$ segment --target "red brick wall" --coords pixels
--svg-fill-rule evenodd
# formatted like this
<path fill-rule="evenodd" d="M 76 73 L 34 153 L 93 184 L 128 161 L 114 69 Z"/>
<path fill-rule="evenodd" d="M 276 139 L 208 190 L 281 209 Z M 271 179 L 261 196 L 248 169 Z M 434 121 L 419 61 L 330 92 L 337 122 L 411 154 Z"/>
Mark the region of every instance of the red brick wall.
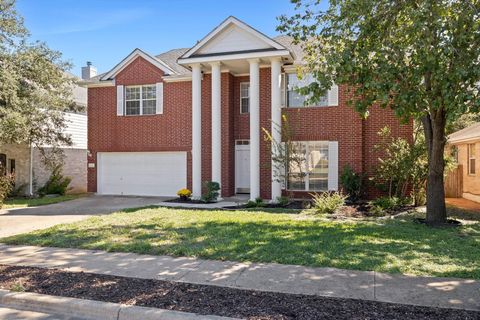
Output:
<path fill-rule="evenodd" d="M 188 151 L 187 158 L 187 163 L 191 163 L 191 82 L 186 82 L 164 83 L 164 113 L 160 115 L 128 116 L 116 116 L 116 87 L 88 88 L 88 145 L 91 155 L 88 159 L 89 163 L 96 163 L 96 152 L 162 151 Z M 162 72 L 144 59 L 139 57 L 117 75 L 116 83 L 120 85 L 151 84 L 162 82 Z M 96 168 L 88 168 L 88 190 L 96 193 Z M 188 173 L 188 185 L 191 185 L 191 175 Z"/>
<path fill-rule="evenodd" d="M 161 151 L 187 151 L 187 187 L 191 189 L 191 81 L 164 83 L 164 113 L 160 115 L 138 116 L 116 116 L 116 87 L 89 88 L 88 97 L 89 112 L 88 133 L 90 155 L 89 162 L 95 164 L 96 152 Z M 318 140 L 330 140 L 339 142 L 339 172 L 347 163 L 359 172 L 365 171 L 371 174 L 374 170 L 378 156 L 373 150 L 373 145 L 378 143 L 377 133 L 384 125 L 390 125 L 393 135 L 410 138 L 412 131 L 412 124 L 401 126 L 390 110 L 373 109 L 368 119 L 364 120 L 350 107 L 345 104 L 349 97 L 343 87 L 339 89 L 339 106 L 329 107 L 293 108 L 283 110 L 294 132 L 294 139 L 299 141 Z M 221 79 L 222 123 L 222 196 L 232 196 L 235 192 L 235 139 L 249 139 L 249 114 L 240 114 L 240 82 L 249 81 L 249 77 L 235 77 L 227 73 L 222 73 Z M 211 74 L 205 74 L 202 83 L 202 181 L 211 180 Z M 151 84 L 162 81 L 162 72 L 142 58 L 138 58 L 116 76 L 116 83 L 124 85 Z M 261 68 L 260 73 L 260 127 L 270 131 L 271 125 L 270 68 Z M 270 198 L 271 190 L 270 158 L 268 144 L 261 129 L 260 136 L 260 156 L 261 196 L 266 199 Z M 88 178 L 88 191 L 96 192 L 96 168 L 90 168 Z M 370 189 L 372 195 L 376 190 Z"/>

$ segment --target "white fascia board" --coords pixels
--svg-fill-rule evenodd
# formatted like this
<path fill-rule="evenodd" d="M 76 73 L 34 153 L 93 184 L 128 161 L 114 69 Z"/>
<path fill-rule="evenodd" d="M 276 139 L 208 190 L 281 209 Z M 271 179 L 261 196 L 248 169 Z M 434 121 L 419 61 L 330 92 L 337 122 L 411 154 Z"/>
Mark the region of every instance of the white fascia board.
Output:
<path fill-rule="evenodd" d="M 121 71 L 127 66 L 135 59 L 138 57 L 142 57 L 143 58 L 167 74 L 174 74 L 175 72 L 166 64 L 162 61 L 153 57 L 150 55 L 137 48 L 111 70 L 102 77 L 101 80 L 109 80 Z"/>
<path fill-rule="evenodd" d="M 448 145 L 449 144 L 454 144 L 452 145 L 458 144 L 471 143 L 480 141 L 480 136 L 478 136 L 476 137 L 467 138 L 461 139 L 457 139 L 447 140 Z"/>
<path fill-rule="evenodd" d="M 186 75 L 184 76 L 165 76 L 161 78 L 167 83 L 180 82 L 192 81 L 192 79 L 191 75 Z"/>
<path fill-rule="evenodd" d="M 278 50 L 285 50 L 286 48 L 277 42 L 250 26 L 236 18 L 231 16 L 225 20 L 218 26 L 208 34 L 193 47 L 187 51 L 184 55 L 182 55 L 181 59 L 187 59 L 196 52 L 202 47 L 210 40 L 220 33 L 231 23 L 237 26 L 247 32 L 259 38 L 274 48 Z"/>
<path fill-rule="evenodd" d="M 115 81 L 113 80 L 102 80 L 104 81 L 96 82 L 83 82 L 82 85 L 88 88 L 103 87 L 108 87 L 115 86 Z"/>
<path fill-rule="evenodd" d="M 196 63 L 204 63 L 218 61 L 238 60 L 242 59 L 246 59 L 278 57 L 291 57 L 289 50 L 273 50 L 271 51 L 260 52 L 242 53 L 237 53 L 217 55 L 208 56 L 204 57 L 182 58 L 178 60 L 178 64 L 186 65 Z"/>

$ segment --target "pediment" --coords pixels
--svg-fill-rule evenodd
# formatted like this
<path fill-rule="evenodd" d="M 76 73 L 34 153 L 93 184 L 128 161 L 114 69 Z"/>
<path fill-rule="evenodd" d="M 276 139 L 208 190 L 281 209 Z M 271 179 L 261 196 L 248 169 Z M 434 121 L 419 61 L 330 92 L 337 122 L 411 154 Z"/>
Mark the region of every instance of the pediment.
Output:
<path fill-rule="evenodd" d="M 285 50 L 285 47 L 258 31 L 234 17 L 230 17 L 221 24 L 181 57 L 182 59 L 193 57 L 228 53 L 239 52 L 251 52 L 267 50 Z"/>

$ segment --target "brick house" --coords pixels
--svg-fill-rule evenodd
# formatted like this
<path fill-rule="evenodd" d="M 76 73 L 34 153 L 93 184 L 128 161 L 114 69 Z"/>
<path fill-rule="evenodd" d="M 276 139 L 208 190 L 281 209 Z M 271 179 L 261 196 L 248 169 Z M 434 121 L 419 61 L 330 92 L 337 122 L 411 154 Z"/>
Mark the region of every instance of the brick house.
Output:
<path fill-rule="evenodd" d="M 449 147 L 454 147 L 456 151 L 456 162 L 460 165 L 457 170 L 460 177 L 456 177 L 459 179 L 459 196 L 480 203 L 480 175 L 476 161 L 480 154 L 480 123 L 475 123 L 475 124 L 451 134 L 448 138 Z M 452 178 L 449 175 L 448 179 Z"/>
<path fill-rule="evenodd" d="M 377 132 L 386 125 L 391 127 L 393 135 L 410 138 L 412 131 L 412 125 L 400 125 L 391 110 L 374 109 L 365 121 L 347 104 L 348 94 L 344 87 L 333 86 L 317 106 L 304 106 L 304 98 L 293 89 L 309 81 L 308 76 L 301 80 L 297 77 L 296 66 L 302 63 L 302 51 L 285 36 L 270 38 L 235 18 L 230 16 L 194 46 L 186 49 L 176 49 L 154 56 L 137 49 L 111 70 L 87 82 L 88 90 L 88 191 L 103 194 L 149 195 L 173 196 L 179 188 L 188 187 L 196 197 L 201 195 L 203 181 L 219 181 L 223 198 L 238 193 L 249 193 L 251 198 L 275 199 L 282 194 L 282 190 L 290 190 L 300 197 L 312 192 L 339 189 L 339 175 L 346 164 L 358 172 L 372 173 L 378 159 L 372 147 L 377 143 Z M 306 176 L 300 176 L 292 168 L 284 184 L 276 176 L 272 166 L 270 142 L 264 139 L 264 129 L 270 131 L 277 142 L 281 139 L 278 128 L 282 114 L 286 115 L 292 128 L 293 139 L 298 142 L 305 157 Z"/>

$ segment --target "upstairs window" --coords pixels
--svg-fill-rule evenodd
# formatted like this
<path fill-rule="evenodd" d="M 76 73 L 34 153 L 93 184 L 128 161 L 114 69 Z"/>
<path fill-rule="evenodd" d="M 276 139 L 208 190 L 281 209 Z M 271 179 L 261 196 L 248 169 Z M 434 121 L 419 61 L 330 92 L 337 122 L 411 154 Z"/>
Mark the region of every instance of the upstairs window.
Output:
<path fill-rule="evenodd" d="M 285 99 L 287 107 L 295 108 L 300 107 L 307 107 L 313 105 L 305 105 L 306 100 L 311 97 L 310 95 L 306 96 L 302 95 L 296 91 L 299 88 L 305 87 L 314 82 L 313 74 L 308 74 L 304 75 L 302 79 L 299 79 L 296 73 L 286 73 L 285 76 L 285 89 L 286 95 Z M 319 102 L 314 105 L 316 106 L 328 106 L 328 97 L 326 93 L 325 95 L 320 98 Z"/>
<path fill-rule="evenodd" d="M 469 175 L 475 175 L 476 173 L 476 155 L 475 144 L 468 144 L 468 171 Z"/>
<path fill-rule="evenodd" d="M 157 97 L 155 85 L 146 85 L 142 86 L 129 86 L 125 87 L 125 115 L 151 115 L 156 113 L 156 101 Z"/>
<path fill-rule="evenodd" d="M 249 113 L 249 102 L 250 96 L 249 98 L 250 83 L 248 82 L 243 82 L 241 83 L 240 84 L 240 113 Z"/>

